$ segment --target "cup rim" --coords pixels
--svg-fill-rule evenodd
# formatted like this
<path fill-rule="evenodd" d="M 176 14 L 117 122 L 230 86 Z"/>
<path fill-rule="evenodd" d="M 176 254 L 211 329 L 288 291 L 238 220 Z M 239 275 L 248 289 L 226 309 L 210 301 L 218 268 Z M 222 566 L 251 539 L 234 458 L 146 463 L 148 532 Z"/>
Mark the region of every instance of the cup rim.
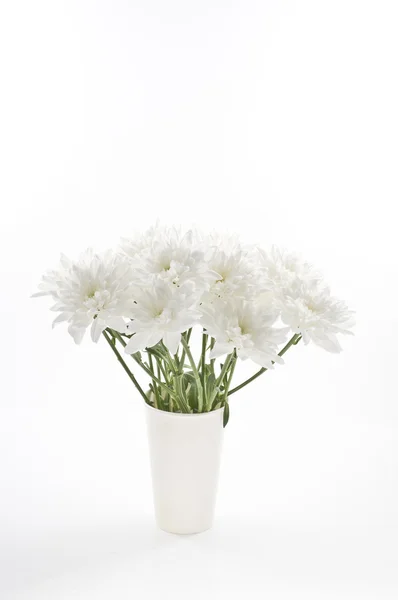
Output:
<path fill-rule="evenodd" d="M 186 418 L 192 417 L 196 418 L 205 417 L 209 417 L 212 415 L 224 410 L 224 406 L 217 409 L 210 411 L 199 413 L 180 413 L 168 411 L 163 410 L 150 405 L 146 402 L 144 402 L 145 406 L 149 409 L 161 414 L 166 415 L 173 417 L 181 417 Z"/>

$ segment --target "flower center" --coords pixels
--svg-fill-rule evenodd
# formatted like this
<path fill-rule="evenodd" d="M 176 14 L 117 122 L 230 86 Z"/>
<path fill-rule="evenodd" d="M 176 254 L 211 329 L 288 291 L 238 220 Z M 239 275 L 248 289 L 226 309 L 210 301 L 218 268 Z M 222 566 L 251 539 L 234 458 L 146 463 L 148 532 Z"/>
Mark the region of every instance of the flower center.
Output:
<path fill-rule="evenodd" d="M 91 311 L 95 311 L 97 312 L 104 309 L 110 300 L 110 294 L 108 290 L 98 290 L 90 287 L 85 296 L 83 303 L 85 307 Z"/>

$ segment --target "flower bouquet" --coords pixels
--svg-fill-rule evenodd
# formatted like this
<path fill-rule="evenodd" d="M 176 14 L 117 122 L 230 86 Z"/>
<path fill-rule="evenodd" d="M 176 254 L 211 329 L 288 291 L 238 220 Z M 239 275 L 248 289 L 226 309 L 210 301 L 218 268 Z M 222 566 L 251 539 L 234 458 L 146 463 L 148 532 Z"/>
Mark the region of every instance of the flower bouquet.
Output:
<path fill-rule="evenodd" d="M 312 342 L 333 353 L 342 350 L 336 335 L 350 333 L 354 315 L 343 302 L 333 297 L 317 271 L 294 255 L 273 247 L 269 253 L 256 246 L 244 245 L 235 237 L 155 226 L 131 239 L 123 239 L 119 250 L 96 254 L 88 250 L 75 262 L 62 255 L 60 268 L 44 275 L 37 295 L 49 295 L 56 302 L 50 309 L 59 313 L 52 325 L 67 321 L 69 332 L 76 343 L 80 343 L 88 327 L 94 342 L 104 339 L 145 402 L 148 427 L 156 517 L 160 528 L 177 533 L 194 533 L 210 528 L 213 518 L 223 430 L 228 422 L 230 397 L 268 370 L 282 363 L 284 354 L 302 340 L 304 344 Z M 234 384 L 238 359 L 253 361 L 258 368 L 247 380 Z"/>

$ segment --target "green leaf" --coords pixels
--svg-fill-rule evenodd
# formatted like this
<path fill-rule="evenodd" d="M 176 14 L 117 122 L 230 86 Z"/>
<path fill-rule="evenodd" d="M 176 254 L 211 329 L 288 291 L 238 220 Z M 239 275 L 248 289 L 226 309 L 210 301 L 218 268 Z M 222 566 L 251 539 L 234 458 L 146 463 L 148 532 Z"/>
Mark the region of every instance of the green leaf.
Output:
<path fill-rule="evenodd" d="M 160 342 L 154 346 L 147 348 L 146 349 L 147 352 L 158 356 L 162 358 L 166 358 L 168 356 L 168 352 L 167 350 L 162 343 L 163 342 Z"/>
<path fill-rule="evenodd" d="M 208 399 L 211 395 L 214 389 L 216 381 L 215 375 L 211 373 L 208 376 L 205 383 L 206 389 L 206 396 Z"/>
<path fill-rule="evenodd" d="M 188 371 L 182 376 L 183 382 L 182 384 L 185 390 L 186 398 L 189 405 L 191 409 L 197 410 L 198 404 L 198 398 L 197 383 L 192 371 Z"/>
<path fill-rule="evenodd" d="M 186 391 L 184 387 L 183 375 L 179 375 L 175 377 L 176 389 L 179 398 L 182 402 L 184 406 L 184 412 L 192 412 L 192 408 L 189 404 L 186 394 Z"/>
<path fill-rule="evenodd" d="M 229 403 L 226 401 L 225 403 L 223 417 L 223 427 L 225 428 L 229 420 Z"/>
<path fill-rule="evenodd" d="M 155 356 L 160 359 L 163 360 L 164 357 L 162 353 L 155 347 L 151 348 L 147 348 L 146 350 L 147 354 Z"/>
<path fill-rule="evenodd" d="M 205 372 L 207 378 L 211 373 L 212 375 L 213 371 L 210 364 L 206 364 L 205 367 Z"/>

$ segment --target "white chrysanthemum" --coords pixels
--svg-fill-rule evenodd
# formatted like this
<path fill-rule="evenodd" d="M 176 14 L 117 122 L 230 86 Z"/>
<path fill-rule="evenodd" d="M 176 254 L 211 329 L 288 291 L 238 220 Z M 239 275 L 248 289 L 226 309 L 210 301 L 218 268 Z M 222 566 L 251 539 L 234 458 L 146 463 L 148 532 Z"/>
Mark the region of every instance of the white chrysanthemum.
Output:
<path fill-rule="evenodd" d="M 204 294 L 202 302 L 213 302 L 215 298 L 227 299 L 230 297 L 248 299 L 257 296 L 266 289 L 266 281 L 264 277 L 265 270 L 262 266 L 258 251 L 254 246 L 242 245 L 235 234 L 221 234 L 213 232 L 203 238 L 203 246 L 206 250 L 206 258 L 211 270 L 219 274 L 218 278 L 210 285 L 210 289 Z"/>
<path fill-rule="evenodd" d="M 213 250 L 208 260 L 211 270 L 219 274 L 219 278 L 211 284 L 209 290 L 204 297 L 204 301 L 210 302 L 216 298 L 226 299 L 231 297 L 248 299 L 261 292 L 261 281 L 262 279 L 259 267 L 242 249 L 236 247 L 233 253 L 228 253 L 219 248 Z"/>
<path fill-rule="evenodd" d="M 296 255 L 273 247 L 269 254 L 260 250 L 267 277 L 272 286 L 274 297 L 274 305 L 279 308 L 283 322 L 291 328 L 293 332 L 301 334 L 305 343 L 312 341 L 316 344 L 331 352 L 338 352 L 342 349 L 336 336 L 340 333 L 347 334 L 353 325 L 353 312 L 348 310 L 345 304 L 331 295 L 329 289 L 324 285 L 321 275 L 309 264 L 303 261 Z"/>
<path fill-rule="evenodd" d="M 181 334 L 198 322 L 200 315 L 197 309 L 197 295 L 192 285 L 188 283 L 177 287 L 159 280 L 152 288 L 147 290 L 143 289 L 135 297 L 136 302 L 131 312 L 132 320 L 127 326 L 127 331 L 134 334 L 125 348 L 126 353 L 131 354 L 155 345 L 162 340 L 171 353 L 175 354 L 181 339 Z"/>
<path fill-rule="evenodd" d="M 49 272 L 42 278 L 42 282 L 39 286 L 39 292 L 33 296 L 50 295 L 56 302 L 50 309 L 60 313 L 54 321 L 53 326 L 64 321 L 69 323 L 68 330 L 76 343 L 80 343 L 87 328 L 91 325 L 91 336 L 94 341 L 98 341 L 100 335 L 107 326 L 121 330 L 124 325 L 123 316 L 128 316 L 133 303 L 132 288 L 133 276 L 130 263 L 123 257 L 110 251 L 101 255 L 95 254 L 89 248 L 75 263 L 62 254 L 60 268 Z"/>
<path fill-rule="evenodd" d="M 241 241 L 239 237 L 236 233 L 227 232 L 221 233 L 214 230 L 202 236 L 202 242 L 205 248 L 210 250 L 210 252 L 216 249 L 221 250 L 230 255 L 243 250 L 247 251 L 247 248 L 243 248 Z"/>
<path fill-rule="evenodd" d="M 124 251 L 130 258 L 134 259 L 149 251 L 155 243 L 160 242 L 165 243 L 163 244 L 177 245 L 182 236 L 181 229 L 174 226 L 162 226 L 158 223 L 155 225 L 150 227 L 144 232 L 137 232 L 130 238 L 123 238 L 121 241 L 121 245 Z"/>
<path fill-rule="evenodd" d="M 290 326 L 294 333 L 300 333 L 305 343 L 312 341 L 316 344 L 331 352 L 341 352 L 341 347 L 335 334 L 353 334 L 350 330 L 354 323 L 353 312 L 348 309 L 345 303 L 331 296 L 329 289 L 318 285 L 301 283 L 301 286 L 294 286 L 295 292 L 283 295 L 279 300 L 282 320 L 285 324 Z"/>
<path fill-rule="evenodd" d="M 276 319 L 275 314 L 267 314 L 254 303 L 230 299 L 225 302 L 219 301 L 202 308 L 202 323 L 208 333 L 217 340 L 210 356 L 214 358 L 229 353 L 236 349 L 237 355 L 244 360 L 248 358 L 265 368 L 272 368 L 273 362 L 284 362 L 278 355 L 278 345 L 284 342 L 286 338 L 286 328 L 273 327 Z"/>
<path fill-rule="evenodd" d="M 321 276 L 309 263 L 303 262 L 299 256 L 273 246 L 268 254 L 262 248 L 258 248 L 269 284 L 276 295 L 285 291 L 289 291 L 299 288 L 302 281 L 313 282 L 317 282 L 321 280 Z"/>
<path fill-rule="evenodd" d="M 340 351 L 337 333 L 348 333 L 352 323 L 352 314 L 343 303 L 331 296 L 318 273 L 294 254 L 273 247 L 269 253 L 250 245 L 242 245 L 237 236 L 214 233 L 202 236 L 195 229 L 184 233 L 178 228 L 155 225 L 144 233 L 122 242 L 125 256 L 108 252 L 99 256 L 88 250 L 75 263 L 62 256 L 60 269 L 44 276 L 38 295 L 49 295 L 56 301 L 51 310 L 60 312 L 53 325 L 65 321 L 69 323 L 69 331 L 78 344 L 89 326 L 95 342 L 107 326 L 122 332 L 126 331 L 125 319 L 131 319 L 127 329 L 133 334 L 126 347 L 129 353 L 150 347 L 162 340 L 172 353 L 176 352 L 182 333 L 202 319 L 209 334 L 217 340 L 212 357 L 235 350 L 242 359 L 249 357 L 263 366 L 272 367 L 272 361 L 278 361 L 277 346 L 284 340 L 286 329 L 273 327 L 277 315 L 296 333 L 301 334 L 305 342 L 312 341 L 330 351 Z"/>
<path fill-rule="evenodd" d="M 211 270 L 206 260 L 204 251 L 198 235 L 195 231 L 191 230 L 183 234 L 177 229 L 157 226 L 148 230 L 145 234 L 129 240 L 122 240 L 122 247 L 125 253 L 129 256 L 141 279 L 143 284 L 153 284 L 160 280 L 180 286 L 187 282 L 193 282 L 197 289 L 205 290 L 209 288 L 210 284 L 219 278 L 219 274 Z"/>

